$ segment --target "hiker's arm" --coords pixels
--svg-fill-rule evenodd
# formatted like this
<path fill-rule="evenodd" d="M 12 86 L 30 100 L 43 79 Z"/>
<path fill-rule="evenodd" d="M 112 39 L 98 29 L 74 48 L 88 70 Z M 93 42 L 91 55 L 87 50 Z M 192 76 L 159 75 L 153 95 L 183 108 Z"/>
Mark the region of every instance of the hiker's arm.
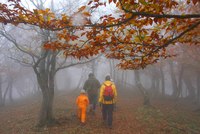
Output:
<path fill-rule="evenodd" d="M 117 90 L 115 85 L 113 85 L 114 95 L 114 100 L 116 103 L 117 97 Z"/>
<path fill-rule="evenodd" d="M 97 83 L 99 89 L 101 86 L 100 82 L 97 80 Z"/>
<path fill-rule="evenodd" d="M 117 90 L 115 85 L 115 95 L 117 98 Z"/>
<path fill-rule="evenodd" d="M 104 86 L 102 85 L 100 88 L 99 101 L 99 103 L 102 103 L 103 101 L 103 90 Z"/>
<path fill-rule="evenodd" d="M 88 88 L 88 80 L 86 80 L 86 82 L 84 84 L 83 88 L 86 92 Z"/>

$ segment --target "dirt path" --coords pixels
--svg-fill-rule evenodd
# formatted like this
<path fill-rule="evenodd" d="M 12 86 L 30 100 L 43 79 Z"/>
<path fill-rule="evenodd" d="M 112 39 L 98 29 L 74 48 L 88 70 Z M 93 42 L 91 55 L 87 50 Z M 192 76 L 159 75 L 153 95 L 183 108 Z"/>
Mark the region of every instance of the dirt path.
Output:
<path fill-rule="evenodd" d="M 95 115 L 87 114 L 87 123 L 85 126 L 81 126 L 78 119 L 76 117 L 76 112 L 75 99 L 79 92 L 77 91 L 72 91 L 70 92 L 61 92 L 58 94 L 56 94 L 54 106 L 54 110 L 55 118 L 58 120 L 59 124 L 55 126 L 41 129 L 39 130 L 34 127 L 37 120 L 41 102 L 41 98 L 30 98 L 27 100 L 22 102 L 18 102 L 14 105 L 11 105 L 0 109 L 0 134 L 180 134 L 190 134 L 200 133 L 199 129 L 200 127 L 200 118 L 199 114 L 192 113 L 188 110 L 183 111 L 183 109 L 178 111 L 179 110 L 173 108 L 173 101 L 166 102 L 164 101 L 157 101 L 154 104 L 156 108 L 150 109 L 143 108 L 142 103 L 142 99 L 140 95 L 132 91 L 118 91 L 118 100 L 116 109 L 114 112 L 113 129 L 109 129 L 102 123 L 101 110 L 99 106 L 98 107 Z"/>

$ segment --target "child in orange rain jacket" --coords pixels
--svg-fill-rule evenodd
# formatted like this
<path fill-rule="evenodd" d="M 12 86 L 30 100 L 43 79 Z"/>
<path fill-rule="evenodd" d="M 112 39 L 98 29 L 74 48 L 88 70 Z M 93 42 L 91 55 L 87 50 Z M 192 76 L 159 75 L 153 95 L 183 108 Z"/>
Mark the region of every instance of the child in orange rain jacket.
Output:
<path fill-rule="evenodd" d="M 82 89 L 79 96 L 77 97 L 76 102 L 78 109 L 77 113 L 80 120 L 83 125 L 85 124 L 86 118 L 86 111 L 89 104 L 89 100 L 87 95 L 86 94 L 85 90 Z"/>

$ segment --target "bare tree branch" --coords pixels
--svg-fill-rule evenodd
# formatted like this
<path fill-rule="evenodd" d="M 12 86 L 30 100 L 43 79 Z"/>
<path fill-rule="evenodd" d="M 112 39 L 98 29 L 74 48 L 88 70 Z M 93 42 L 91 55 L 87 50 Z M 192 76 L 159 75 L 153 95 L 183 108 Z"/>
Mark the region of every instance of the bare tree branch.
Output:
<path fill-rule="evenodd" d="M 3 36 L 15 45 L 18 50 L 22 51 L 22 52 L 27 54 L 32 57 L 33 60 L 35 60 L 35 58 L 39 58 L 40 57 L 36 55 L 30 51 L 29 52 L 20 47 L 16 40 L 9 34 L 7 33 L 5 29 L 3 30 L 5 31 L 0 31 L 0 34 Z"/>
<path fill-rule="evenodd" d="M 63 69 L 77 65 L 85 64 L 94 60 L 100 57 L 101 56 L 103 55 L 101 54 L 96 57 L 86 61 L 81 62 L 73 63 L 69 65 L 58 67 L 55 72 L 57 72 L 62 69 Z"/>
<path fill-rule="evenodd" d="M 7 57 L 15 61 L 23 66 L 30 67 L 34 66 L 30 63 L 25 62 L 22 60 L 17 59 L 13 57 Z"/>

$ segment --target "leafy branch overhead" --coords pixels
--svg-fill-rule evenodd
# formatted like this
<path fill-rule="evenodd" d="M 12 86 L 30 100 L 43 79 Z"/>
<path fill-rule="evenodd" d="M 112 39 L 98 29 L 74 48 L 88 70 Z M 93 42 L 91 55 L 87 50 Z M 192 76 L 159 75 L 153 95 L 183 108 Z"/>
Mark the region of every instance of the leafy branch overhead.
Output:
<path fill-rule="evenodd" d="M 16 26 L 21 23 L 37 26 L 44 29 L 57 32 L 57 40 L 46 42 L 43 46 L 48 49 L 59 50 L 64 50 L 65 56 L 72 56 L 80 59 L 83 57 L 89 58 L 100 53 L 105 53 L 108 58 L 112 58 L 120 60 L 119 67 L 126 69 L 136 69 L 143 68 L 150 64 L 157 62 L 161 58 L 173 56 L 168 54 L 167 47 L 176 43 L 187 43 L 199 45 L 199 39 L 200 33 L 198 29 L 200 28 L 200 10 L 199 8 L 200 4 L 199 0 L 175 1 L 177 0 L 141 0 L 137 1 L 131 0 L 109 0 L 106 2 L 102 2 L 99 0 L 92 0 L 88 2 L 88 4 L 81 7 L 69 17 L 67 14 L 56 15 L 49 9 L 42 10 L 34 9 L 33 11 L 25 9 L 19 0 L 9 0 L 9 5 L 0 3 L 0 22 L 6 24 L 10 23 Z M 94 10 L 109 6 L 110 5 L 115 5 L 115 13 L 109 14 L 102 14 L 97 21 L 93 19 L 95 15 Z M 81 18 L 82 22 L 78 22 L 76 18 Z"/>

